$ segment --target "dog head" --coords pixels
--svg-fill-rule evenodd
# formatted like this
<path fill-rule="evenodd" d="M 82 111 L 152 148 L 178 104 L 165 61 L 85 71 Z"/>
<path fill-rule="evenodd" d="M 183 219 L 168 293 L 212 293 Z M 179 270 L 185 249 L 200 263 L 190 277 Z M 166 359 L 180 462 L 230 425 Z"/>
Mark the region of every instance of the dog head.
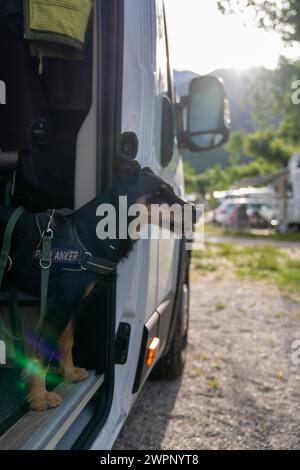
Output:
<path fill-rule="evenodd" d="M 127 196 L 128 205 L 139 204 L 146 206 L 148 213 L 148 224 L 157 224 L 163 228 L 169 228 L 173 232 L 179 230 L 183 234 L 184 212 L 185 207 L 188 207 L 190 211 L 190 225 L 196 224 L 198 219 L 195 206 L 187 203 L 182 199 L 176 195 L 173 188 L 162 179 L 155 174 L 150 168 L 142 168 L 135 162 L 133 170 L 128 172 L 126 176 L 121 178 L 121 182 L 118 183 L 119 194 Z M 155 211 L 159 207 L 159 217 L 154 217 Z"/>

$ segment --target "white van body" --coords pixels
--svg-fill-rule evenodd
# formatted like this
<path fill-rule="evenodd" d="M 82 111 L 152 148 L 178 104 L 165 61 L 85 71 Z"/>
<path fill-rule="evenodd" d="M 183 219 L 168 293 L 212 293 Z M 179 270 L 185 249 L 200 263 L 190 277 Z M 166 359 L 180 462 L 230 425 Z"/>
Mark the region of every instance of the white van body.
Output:
<path fill-rule="evenodd" d="M 172 162 L 167 169 L 163 169 L 160 162 L 160 146 L 162 103 L 162 95 L 166 92 L 168 84 L 163 4 L 162 0 L 142 2 L 138 0 L 125 0 L 123 96 L 122 123 L 122 132 L 131 131 L 136 133 L 140 142 L 138 160 L 142 166 L 150 166 L 153 170 L 174 187 L 178 195 L 184 195 L 184 179 L 182 158 L 177 150 Z M 119 433 L 138 395 L 131 394 L 138 363 L 143 326 L 165 298 L 167 293 L 176 290 L 180 244 L 178 240 L 140 240 L 129 260 L 121 265 L 118 272 L 116 324 L 122 322 L 131 324 L 132 330 L 132 338 L 129 350 L 128 361 L 129 366 L 116 366 L 114 399 L 108 420 L 92 446 L 93 449 L 109 449 Z"/>

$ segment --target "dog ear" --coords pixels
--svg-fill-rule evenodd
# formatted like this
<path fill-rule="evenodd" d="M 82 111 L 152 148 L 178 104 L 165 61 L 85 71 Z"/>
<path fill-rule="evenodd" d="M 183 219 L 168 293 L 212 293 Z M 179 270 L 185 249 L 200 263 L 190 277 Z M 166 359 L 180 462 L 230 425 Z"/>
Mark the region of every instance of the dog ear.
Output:
<path fill-rule="evenodd" d="M 116 164 L 114 168 L 114 171 L 115 175 L 123 179 L 126 178 L 133 176 L 138 172 L 141 171 L 141 167 L 139 163 L 138 162 L 134 160 L 130 160 L 120 159 Z"/>

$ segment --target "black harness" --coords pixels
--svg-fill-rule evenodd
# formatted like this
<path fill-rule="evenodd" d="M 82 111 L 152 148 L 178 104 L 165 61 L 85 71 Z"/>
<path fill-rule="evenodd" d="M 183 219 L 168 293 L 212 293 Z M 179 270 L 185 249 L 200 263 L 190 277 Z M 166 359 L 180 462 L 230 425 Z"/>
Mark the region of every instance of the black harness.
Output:
<path fill-rule="evenodd" d="M 53 235 L 51 246 L 51 265 L 56 265 L 64 270 L 78 272 L 85 270 L 93 272 L 97 274 L 108 275 L 116 271 L 117 267 L 117 263 L 95 256 L 85 247 L 79 236 L 70 216 L 73 212 L 64 208 L 63 210 L 57 210 L 39 214 L 36 215 L 36 224 L 42 241 L 43 234 L 50 231 Z M 33 255 L 34 264 L 41 265 L 42 251 L 40 243 Z"/>
<path fill-rule="evenodd" d="M 40 241 L 33 254 L 33 262 L 35 266 L 41 270 L 40 318 L 36 329 L 39 330 L 43 323 L 45 316 L 48 294 L 48 290 L 50 275 L 50 268 L 76 272 L 89 271 L 99 275 L 109 275 L 115 272 L 117 268 L 117 263 L 109 261 L 105 259 L 94 256 L 91 252 L 86 249 L 79 237 L 71 217 L 72 211 L 66 210 L 54 210 L 44 213 L 36 214 L 36 227 L 38 231 Z M 13 212 L 8 222 L 5 232 L 3 245 L 0 255 L 0 289 L 4 274 L 11 270 L 13 265 L 13 260 L 10 256 L 10 249 L 13 232 L 16 224 L 21 215 L 25 212 L 23 208 L 19 208 Z M 10 309 L 12 318 L 18 319 L 19 315 L 15 290 L 13 288 L 12 293 L 13 302 Z M 15 340 L 22 339 L 22 335 L 14 336 L 1 325 L 3 333 Z"/>

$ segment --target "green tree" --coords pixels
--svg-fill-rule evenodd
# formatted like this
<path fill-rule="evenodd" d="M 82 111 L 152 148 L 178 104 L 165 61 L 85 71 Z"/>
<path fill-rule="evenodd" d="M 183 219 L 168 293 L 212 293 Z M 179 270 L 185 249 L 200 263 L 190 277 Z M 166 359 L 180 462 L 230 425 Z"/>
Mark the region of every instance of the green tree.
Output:
<path fill-rule="evenodd" d="M 231 165 L 233 165 L 239 163 L 244 154 L 244 144 L 246 136 L 246 134 L 244 130 L 238 130 L 236 131 L 231 133 L 230 139 L 224 148 L 229 155 L 229 161 Z"/>
<path fill-rule="evenodd" d="M 300 149 L 300 105 L 296 105 L 292 100 L 292 96 L 296 88 L 292 86 L 296 80 L 300 78 L 300 62 L 291 62 L 284 58 L 280 58 L 279 64 L 277 70 L 271 70 L 261 69 L 256 76 L 256 80 L 249 85 L 244 101 L 247 105 L 252 107 L 252 118 L 254 126 L 258 129 L 255 132 L 247 134 L 242 132 L 234 133 L 226 147 L 225 147 L 230 156 L 230 161 L 236 159 L 236 156 L 239 152 L 248 157 L 263 159 L 278 166 L 286 166 L 291 156 L 295 153 L 299 153 Z"/>
<path fill-rule="evenodd" d="M 281 56 L 278 66 L 276 70 L 269 70 L 261 69 L 256 79 L 248 89 L 245 100 L 247 104 L 252 106 L 253 110 L 252 116 L 254 124 L 260 128 L 267 128 L 271 126 L 278 129 L 280 137 L 294 144 L 300 144 L 300 138 L 299 132 L 300 124 L 300 106 L 293 103 L 292 96 L 295 91 L 293 87 L 294 82 L 300 78 L 300 64 L 298 61 L 292 62 L 282 57 Z"/>
<path fill-rule="evenodd" d="M 291 157 L 298 149 L 292 144 L 284 140 L 281 136 L 279 131 L 271 128 L 266 129 L 260 129 L 253 133 L 247 135 L 245 139 L 244 146 L 246 154 L 251 157 L 263 159 L 269 162 L 282 167 L 286 167 Z"/>
<path fill-rule="evenodd" d="M 247 9 L 253 11 L 258 25 L 265 29 L 278 31 L 286 42 L 300 41 L 300 0 L 267 0 L 263 1 L 259 0 L 219 0 L 218 3 L 220 10 L 225 14 L 233 14 Z"/>
<path fill-rule="evenodd" d="M 246 164 L 240 164 L 231 165 L 224 169 L 217 165 L 208 169 L 199 175 L 196 174 L 189 164 L 185 164 L 186 188 L 186 192 L 198 192 L 204 196 L 208 193 L 211 194 L 217 190 L 225 190 L 230 188 L 236 181 L 256 176 L 261 176 L 267 173 L 273 172 L 278 169 L 278 164 L 270 162 L 262 158 L 258 158 Z"/>

